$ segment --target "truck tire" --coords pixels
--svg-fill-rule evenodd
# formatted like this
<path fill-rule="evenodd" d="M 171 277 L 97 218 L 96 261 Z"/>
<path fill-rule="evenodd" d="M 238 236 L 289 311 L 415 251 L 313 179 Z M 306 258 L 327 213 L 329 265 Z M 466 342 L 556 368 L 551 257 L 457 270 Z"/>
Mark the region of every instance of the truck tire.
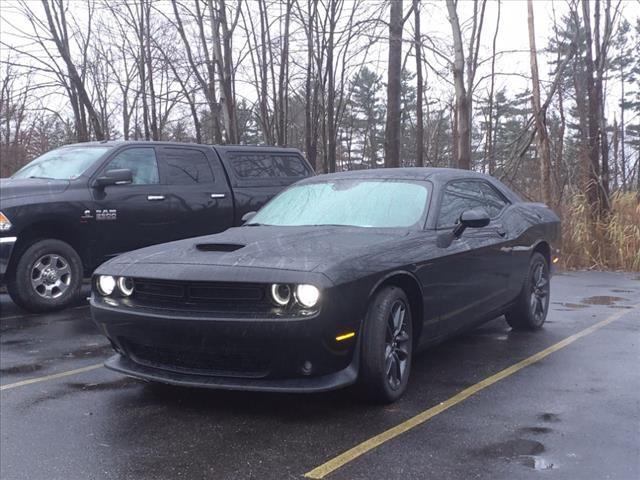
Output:
<path fill-rule="evenodd" d="M 408 300 L 403 290 L 394 286 L 389 286 L 378 292 L 371 302 L 364 323 L 361 341 L 361 361 L 358 381 L 360 392 L 364 400 L 383 404 L 395 402 L 406 390 L 411 368 L 413 335 L 411 312 Z"/>
<path fill-rule="evenodd" d="M 7 291 L 14 302 L 21 308 L 36 313 L 54 311 L 67 307 L 79 298 L 83 277 L 83 269 L 81 259 L 75 250 L 68 243 L 55 239 L 45 239 L 34 243 L 24 250 L 18 259 L 13 273 L 7 283 Z"/>
<path fill-rule="evenodd" d="M 548 311 L 550 291 L 549 267 L 546 259 L 542 254 L 535 252 L 530 259 L 529 270 L 522 290 L 515 304 L 510 310 L 505 313 L 505 317 L 508 324 L 515 330 L 537 330 L 541 328 L 545 322 Z"/>

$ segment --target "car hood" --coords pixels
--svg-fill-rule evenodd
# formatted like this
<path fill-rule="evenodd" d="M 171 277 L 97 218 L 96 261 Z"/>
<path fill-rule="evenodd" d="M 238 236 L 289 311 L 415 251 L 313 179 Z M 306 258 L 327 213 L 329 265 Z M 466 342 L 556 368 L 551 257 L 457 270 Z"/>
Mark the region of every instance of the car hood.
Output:
<path fill-rule="evenodd" d="M 68 180 L 60 180 L 32 178 L 20 179 L 4 178 L 0 180 L 0 198 L 4 200 L 23 197 L 42 195 L 58 194 L 64 192 L 68 187 L 70 183 Z"/>
<path fill-rule="evenodd" d="M 322 270 L 321 266 L 327 266 L 369 253 L 373 249 L 388 247 L 387 243 L 402 238 L 408 234 L 408 230 L 399 230 L 320 226 L 316 227 L 281 227 L 252 226 L 232 228 L 219 234 L 188 239 L 149 247 L 125 254 L 115 258 L 108 264 L 201 265 L 228 267 L 246 267 L 301 271 L 306 272 Z"/>

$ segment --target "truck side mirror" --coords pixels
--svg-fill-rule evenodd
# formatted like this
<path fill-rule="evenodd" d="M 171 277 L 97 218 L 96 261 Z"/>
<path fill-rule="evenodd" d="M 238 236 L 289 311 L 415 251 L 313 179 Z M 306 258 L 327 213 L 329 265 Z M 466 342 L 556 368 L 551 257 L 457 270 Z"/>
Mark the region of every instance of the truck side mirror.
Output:
<path fill-rule="evenodd" d="M 460 237 L 466 228 L 480 228 L 490 224 L 490 217 L 486 210 L 481 207 L 471 209 L 461 212 L 458 223 L 454 229 L 453 233 L 456 238 Z"/>
<path fill-rule="evenodd" d="M 122 185 L 129 184 L 133 183 L 133 177 L 131 169 L 114 169 L 106 171 L 103 176 L 99 177 L 95 180 L 94 186 L 99 187 L 103 187 L 111 185 Z"/>

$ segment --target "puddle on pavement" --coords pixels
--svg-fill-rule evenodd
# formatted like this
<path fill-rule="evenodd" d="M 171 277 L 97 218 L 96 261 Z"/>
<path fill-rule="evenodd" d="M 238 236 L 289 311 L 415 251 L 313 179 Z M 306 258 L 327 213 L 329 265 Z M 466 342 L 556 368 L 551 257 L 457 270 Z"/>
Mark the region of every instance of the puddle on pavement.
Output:
<path fill-rule="evenodd" d="M 500 458 L 507 458 L 511 459 L 523 456 L 535 456 L 544 452 L 545 448 L 542 443 L 534 440 L 524 439 L 520 439 L 511 440 L 490 445 L 482 449 L 481 452 L 485 455 Z"/>
<path fill-rule="evenodd" d="M 525 427 L 520 429 L 520 431 L 526 434 L 526 433 L 537 434 L 547 434 L 552 432 L 553 430 L 552 429 L 547 427 L 542 427 L 534 426 L 532 427 Z"/>
<path fill-rule="evenodd" d="M 121 389 L 136 383 L 141 383 L 137 380 L 129 377 L 125 377 L 113 381 L 105 382 L 88 383 L 74 382 L 66 382 L 65 386 L 69 387 L 75 390 L 90 391 L 105 391 Z"/>
<path fill-rule="evenodd" d="M 33 340 L 23 339 L 15 339 L 13 340 L 8 340 L 0 342 L 0 345 L 7 346 L 17 346 L 26 345 L 34 343 L 34 341 Z"/>
<path fill-rule="evenodd" d="M 0 375 L 15 375 L 19 374 L 32 373 L 40 370 L 44 367 L 40 364 L 21 364 L 10 367 L 0 368 Z"/>
<path fill-rule="evenodd" d="M 539 415 L 538 414 L 538 418 L 543 421 L 548 422 L 560 422 L 561 420 L 559 415 L 554 413 L 543 413 Z"/>
<path fill-rule="evenodd" d="M 622 301 L 626 301 L 627 299 L 622 297 L 614 296 L 592 296 L 586 298 L 582 300 L 582 304 L 583 303 L 590 305 L 611 305 L 616 302 Z"/>
<path fill-rule="evenodd" d="M 523 456 L 518 458 L 518 462 L 527 467 L 532 468 L 536 470 L 548 470 L 552 469 L 557 468 L 554 464 L 547 460 L 543 458 L 535 456 Z"/>
<path fill-rule="evenodd" d="M 63 358 L 90 358 L 102 356 L 105 356 L 111 353 L 112 349 L 109 344 L 90 344 L 83 347 L 70 352 L 65 354 Z"/>
<path fill-rule="evenodd" d="M 538 441 L 521 438 L 493 444 L 482 449 L 480 452 L 483 455 L 510 461 L 514 461 L 524 466 L 537 470 L 547 470 L 557 468 L 553 463 L 540 456 L 545 450 L 544 445 Z M 544 427 L 528 427 L 520 430 L 532 433 L 536 431 L 539 433 L 546 433 L 551 430 Z"/>
<path fill-rule="evenodd" d="M 577 309 L 587 308 L 590 306 L 585 304 L 579 303 L 572 303 L 556 302 L 552 302 L 556 305 L 559 305 L 568 309 L 572 310 Z"/>

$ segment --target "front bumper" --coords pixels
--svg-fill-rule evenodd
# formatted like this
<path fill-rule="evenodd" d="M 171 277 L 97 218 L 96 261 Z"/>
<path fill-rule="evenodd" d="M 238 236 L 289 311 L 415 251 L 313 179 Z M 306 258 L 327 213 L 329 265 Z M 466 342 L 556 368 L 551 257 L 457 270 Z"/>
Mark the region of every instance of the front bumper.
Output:
<path fill-rule="evenodd" d="M 111 342 L 118 354 L 107 361 L 105 367 L 133 377 L 177 385 L 221 389 L 289 392 L 322 392 L 348 386 L 356 381 L 358 370 L 358 335 L 344 342 L 335 341 L 336 334 L 348 330 L 357 331 L 360 320 L 341 321 L 349 315 L 327 308 L 310 317 L 283 318 L 212 318 L 201 312 L 165 313 L 148 309 L 127 308 L 105 304 L 104 299 L 93 297 L 90 302 L 93 319 Z"/>
<path fill-rule="evenodd" d="M 11 257 L 12 252 L 16 242 L 17 242 L 17 237 L 0 237 L 0 276 L 4 276 L 7 270 Z"/>

